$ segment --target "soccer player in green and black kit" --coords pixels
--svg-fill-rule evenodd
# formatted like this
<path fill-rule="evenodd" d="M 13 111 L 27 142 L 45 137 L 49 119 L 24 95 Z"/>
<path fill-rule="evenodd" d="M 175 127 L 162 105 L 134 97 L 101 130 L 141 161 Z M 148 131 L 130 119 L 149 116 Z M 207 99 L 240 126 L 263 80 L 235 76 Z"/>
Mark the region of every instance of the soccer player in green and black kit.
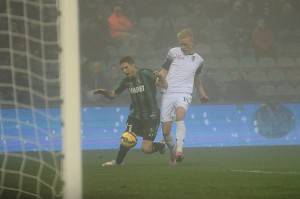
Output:
<path fill-rule="evenodd" d="M 158 74 L 149 69 L 138 69 L 132 57 L 127 56 L 120 59 L 121 70 L 126 76 L 120 83 L 115 90 L 110 91 L 105 89 L 98 89 L 94 91 L 94 94 L 101 94 L 108 98 L 112 99 L 127 89 L 129 91 L 131 98 L 130 112 L 127 121 L 126 131 L 143 138 L 142 147 L 142 151 L 148 155 L 157 151 L 164 154 L 165 147 L 165 143 L 154 142 L 160 122 L 160 113 L 156 99 L 156 86 L 167 88 L 167 82 Z M 113 166 L 122 164 L 125 157 L 130 148 L 131 147 L 126 146 L 121 142 L 118 154 L 116 160 L 109 161 L 102 164 L 102 166 Z"/>

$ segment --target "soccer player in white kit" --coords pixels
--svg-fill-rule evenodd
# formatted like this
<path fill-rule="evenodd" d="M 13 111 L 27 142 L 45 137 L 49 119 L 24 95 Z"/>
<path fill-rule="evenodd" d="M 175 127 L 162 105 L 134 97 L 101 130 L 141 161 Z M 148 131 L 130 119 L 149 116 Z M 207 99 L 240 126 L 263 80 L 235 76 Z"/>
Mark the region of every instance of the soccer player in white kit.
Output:
<path fill-rule="evenodd" d="M 201 102 L 205 104 L 209 99 L 201 83 L 200 75 L 203 65 L 203 59 L 199 54 L 194 51 L 193 44 L 193 32 L 189 29 L 182 29 L 177 35 L 178 40 L 180 47 L 171 48 L 168 53 L 167 58 L 160 71 L 159 74 L 166 78 L 168 86 L 163 92 L 161 106 L 161 115 L 162 129 L 165 141 L 171 153 L 171 163 L 181 162 L 183 159 L 183 147 L 185 136 L 185 132 L 186 130 L 184 120 L 185 115 L 192 100 L 192 95 L 194 84 L 198 92 Z M 176 123 L 176 142 L 174 145 L 171 131 L 171 127 L 174 120 Z"/>

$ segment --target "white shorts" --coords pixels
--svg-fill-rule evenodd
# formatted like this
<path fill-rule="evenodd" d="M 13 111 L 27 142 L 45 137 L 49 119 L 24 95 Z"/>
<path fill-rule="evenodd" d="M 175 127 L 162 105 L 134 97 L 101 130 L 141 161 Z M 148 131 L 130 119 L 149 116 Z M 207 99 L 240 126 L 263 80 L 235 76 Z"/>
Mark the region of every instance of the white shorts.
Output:
<path fill-rule="evenodd" d="M 187 111 L 190 104 L 191 104 L 192 98 L 191 94 L 183 93 L 167 93 L 162 95 L 161 110 L 161 122 L 175 121 L 176 117 L 176 108 L 178 107 L 182 107 Z"/>

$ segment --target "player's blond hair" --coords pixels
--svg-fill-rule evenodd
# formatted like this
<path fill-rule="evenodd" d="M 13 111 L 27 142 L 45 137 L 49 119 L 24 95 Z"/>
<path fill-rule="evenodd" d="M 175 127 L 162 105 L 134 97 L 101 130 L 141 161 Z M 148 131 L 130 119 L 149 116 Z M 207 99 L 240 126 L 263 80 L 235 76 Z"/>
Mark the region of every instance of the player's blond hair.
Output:
<path fill-rule="evenodd" d="M 193 33 L 191 29 L 190 28 L 186 28 L 184 29 L 183 29 L 177 33 L 177 38 L 180 39 L 184 38 L 189 37 L 193 38 Z"/>

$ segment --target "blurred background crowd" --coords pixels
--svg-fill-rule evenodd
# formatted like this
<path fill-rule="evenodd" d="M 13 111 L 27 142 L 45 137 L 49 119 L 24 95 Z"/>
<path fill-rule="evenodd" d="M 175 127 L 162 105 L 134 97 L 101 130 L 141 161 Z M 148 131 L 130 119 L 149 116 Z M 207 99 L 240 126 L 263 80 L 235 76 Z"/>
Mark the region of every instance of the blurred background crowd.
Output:
<path fill-rule="evenodd" d="M 131 55 L 136 59 L 138 67 L 148 67 L 154 70 L 159 68 L 164 61 L 168 49 L 177 45 L 176 32 L 182 28 L 190 27 L 195 33 L 196 50 L 205 58 L 204 83 L 213 103 L 247 103 L 267 101 L 297 101 L 300 95 L 300 23 L 296 20 L 300 19 L 300 2 L 296 0 L 193 0 L 186 1 L 174 0 L 149 0 L 145 1 L 133 0 L 94 0 L 92 1 L 80 1 L 80 17 L 82 68 L 83 79 L 82 84 L 84 100 L 89 103 L 102 103 L 106 104 L 128 102 L 126 95 L 122 98 L 112 102 L 89 97 L 84 93 L 91 89 L 101 87 L 112 88 L 120 75 L 118 64 L 119 58 L 125 55 Z M 193 103 L 198 103 L 195 99 Z"/>
<path fill-rule="evenodd" d="M 59 61 L 59 44 L 58 28 L 59 22 L 58 17 L 57 2 L 53 0 L 46 0 L 36 1 L 26 0 L 22 1 L 18 0 L 0 0 L 0 95 L 1 107 L 14 106 L 18 103 L 20 107 L 36 106 L 38 107 L 53 106 L 57 106 L 60 102 Z"/>
<path fill-rule="evenodd" d="M 98 88 L 112 88 L 121 76 L 118 62 L 121 57 L 127 55 L 133 56 L 138 66 L 150 68 L 154 70 L 158 69 L 164 61 L 169 48 L 177 46 L 176 34 L 178 30 L 188 27 L 194 31 L 197 52 L 205 59 L 205 65 L 203 75 L 204 84 L 212 103 L 251 103 L 271 101 L 282 102 L 294 102 L 300 100 L 300 1 L 296 0 L 151 0 L 144 1 L 138 0 L 79 0 L 80 40 L 81 51 L 82 101 L 83 105 L 104 105 L 127 104 L 129 100 L 126 94 L 113 101 L 89 95 L 89 91 Z M 43 95 L 47 95 L 55 104 L 59 99 L 53 98 L 59 95 L 59 83 L 55 81 L 48 81 L 46 88 L 42 82 L 46 79 L 55 79 L 59 77 L 58 62 L 59 47 L 58 43 L 59 37 L 57 26 L 59 21 L 55 1 L 47 0 L 42 0 L 43 6 L 34 1 L 0 0 L 0 62 L 1 68 L 0 77 L 2 83 L 14 82 L 19 86 L 24 87 L 32 85 L 37 94 L 31 99 L 28 89 L 18 89 L 18 100 L 26 104 L 33 100 L 42 103 Z M 3 85 L 0 90 L 0 96 L 2 100 L 13 100 L 13 87 Z M 11 64 L 17 69 L 13 79 Z M 36 75 L 30 76 L 26 73 L 28 69 Z M 195 99 L 194 103 L 200 102 Z"/>

